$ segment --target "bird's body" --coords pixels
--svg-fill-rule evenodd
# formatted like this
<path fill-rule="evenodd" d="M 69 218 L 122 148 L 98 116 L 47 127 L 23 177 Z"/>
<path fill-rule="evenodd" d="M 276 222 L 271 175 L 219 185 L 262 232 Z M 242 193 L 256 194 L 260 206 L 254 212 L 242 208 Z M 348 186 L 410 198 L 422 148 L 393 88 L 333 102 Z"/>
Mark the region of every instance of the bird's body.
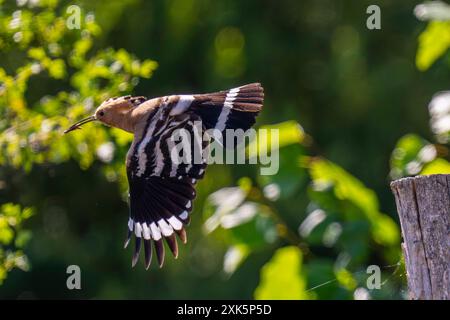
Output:
<path fill-rule="evenodd" d="M 228 90 L 209 94 L 189 95 L 172 95 L 148 100 L 144 97 L 136 97 L 126 96 L 107 100 L 98 107 L 94 115 L 75 124 L 67 132 L 79 128 L 81 124 L 95 120 L 101 121 L 105 124 L 125 130 L 134 134 L 134 138 L 126 158 L 127 175 L 130 187 L 130 216 L 128 222 L 128 233 L 125 248 L 134 234 L 136 239 L 132 265 L 136 265 L 143 242 L 146 268 L 150 265 L 152 254 L 152 243 L 153 241 L 159 265 L 162 266 L 164 261 L 163 237 L 176 258 L 179 253 L 175 233 L 185 244 L 186 240 L 185 226 L 189 223 L 189 215 L 195 195 L 195 183 L 204 176 L 207 160 L 203 158 L 196 162 L 191 156 L 190 161 L 182 163 L 173 159 L 173 137 L 177 130 L 182 130 L 194 136 L 199 124 L 203 130 L 214 130 L 220 133 L 227 129 L 248 129 L 254 124 L 256 116 L 262 108 L 264 93 L 260 84 L 255 83 Z M 197 141 L 201 150 L 206 149 L 210 141 L 206 140 Z M 190 147 L 194 148 L 195 141 Z"/>

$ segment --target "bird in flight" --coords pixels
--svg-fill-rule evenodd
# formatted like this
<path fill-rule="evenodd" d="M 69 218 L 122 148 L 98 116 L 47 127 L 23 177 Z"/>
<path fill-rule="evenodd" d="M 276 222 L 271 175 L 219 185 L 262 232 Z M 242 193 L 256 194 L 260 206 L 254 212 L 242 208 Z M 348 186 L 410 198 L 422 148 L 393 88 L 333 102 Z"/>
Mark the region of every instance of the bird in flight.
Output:
<path fill-rule="evenodd" d="M 192 157 L 186 162 L 175 161 L 171 154 L 173 147 L 173 136 L 177 130 L 183 130 L 195 136 L 196 125 L 200 124 L 202 130 L 212 130 L 224 134 L 227 129 L 241 129 L 246 131 L 255 123 L 255 119 L 262 107 L 264 96 L 263 87 L 258 83 L 253 83 L 228 90 L 206 94 L 173 95 L 149 99 L 142 96 L 125 96 L 106 100 L 98 107 L 93 115 L 77 122 L 63 133 L 68 133 L 91 121 L 98 121 L 104 124 L 135 134 L 126 158 L 126 167 L 129 186 L 129 207 L 128 232 L 125 244 L 126 249 L 134 233 L 135 243 L 132 264 L 133 268 L 139 259 L 142 243 L 144 248 L 145 268 L 149 268 L 152 258 L 152 241 L 160 268 L 163 266 L 165 254 L 163 238 L 175 257 L 179 256 L 176 234 L 183 243 L 187 242 L 185 227 L 189 224 L 192 202 L 196 196 L 195 187 L 196 182 L 203 178 L 207 164 L 206 158 L 196 162 Z M 213 138 L 200 140 L 202 150 L 206 149 Z M 213 139 L 217 139 L 216 133 Z"/>

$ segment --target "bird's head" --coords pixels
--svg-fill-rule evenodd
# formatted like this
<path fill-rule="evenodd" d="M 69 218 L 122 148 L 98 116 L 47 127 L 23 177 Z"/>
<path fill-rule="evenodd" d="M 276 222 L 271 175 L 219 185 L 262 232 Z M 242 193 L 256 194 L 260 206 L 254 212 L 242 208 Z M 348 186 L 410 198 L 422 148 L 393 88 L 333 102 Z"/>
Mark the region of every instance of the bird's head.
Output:
<path fill-rule="evenodd" d="M 146 98 L 141 96 L 137 97 L 127 96 L 122 96 L 124 97 L 111 98 L 103 102 L 96 110 L 94 114 L 75 123 L 71 127 L 64 131 L 65 134 L 76 129 L 80 129 L 83 124 L 93 121 L 99 121 L 104 124 L 122 129 L 128 131 L 132 131 L 130 120 L 130 113 L 133 108 L 146 101 Z"/>

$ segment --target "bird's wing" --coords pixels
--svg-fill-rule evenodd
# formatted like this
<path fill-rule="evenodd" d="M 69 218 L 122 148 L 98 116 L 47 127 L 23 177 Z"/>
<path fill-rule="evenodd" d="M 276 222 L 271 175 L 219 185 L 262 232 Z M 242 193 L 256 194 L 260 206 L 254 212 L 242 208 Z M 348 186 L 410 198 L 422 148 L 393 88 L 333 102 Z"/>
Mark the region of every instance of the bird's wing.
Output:
<path fill-rule="evenodd" d="M 127 172 L 130 188 L 130 215 L 128 225 L 128 235 L 125 245 L 126 247 L 134 233 L 136 239 L 132 265 L 136 265 L 143 241 L 146 269 L 150 265 L 152 254 L 151 242 L 153 242 L 160 267 L 164 261 L 164 249 L 162 237 L 166 239 L 167 244 L 175 256 L 179 253 L 175 233 L 182 241 L 186 242 L 185 226 L 189 223 L 189 214 L 192 209 L 192 202 L 196 195 L 195 190 L 195 183 L 203 177 L 207 164 L 207 147 L 210 141 L 202 136 L 206 129 L 214 128 L 220 131 L 231 128 L 246 130 L 252 126 L 263 102 L 263 88 L 258 84 L 252 84 L 229 90 L 210 94 L 169 96 L 161 98 L 159 107 L 152 109 L 142 125 L 140 134 L 136 134 L 127 159 Z M 189 136 L 190 143 L 186 150 L 191 150 L 185 154 L 174 146 L 181 139 L 183 134 Z"/>

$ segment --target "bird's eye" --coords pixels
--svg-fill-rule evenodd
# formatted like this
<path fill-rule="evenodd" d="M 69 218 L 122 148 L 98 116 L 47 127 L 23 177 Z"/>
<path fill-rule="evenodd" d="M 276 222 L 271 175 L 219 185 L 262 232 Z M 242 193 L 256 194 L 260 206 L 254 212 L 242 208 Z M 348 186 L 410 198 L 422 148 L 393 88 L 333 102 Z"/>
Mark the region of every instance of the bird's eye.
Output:
<path fill-rule="evenodd" d="M 104 116 L 104 111 L 100 111 L 99 114 L 99 116 Z"/>

